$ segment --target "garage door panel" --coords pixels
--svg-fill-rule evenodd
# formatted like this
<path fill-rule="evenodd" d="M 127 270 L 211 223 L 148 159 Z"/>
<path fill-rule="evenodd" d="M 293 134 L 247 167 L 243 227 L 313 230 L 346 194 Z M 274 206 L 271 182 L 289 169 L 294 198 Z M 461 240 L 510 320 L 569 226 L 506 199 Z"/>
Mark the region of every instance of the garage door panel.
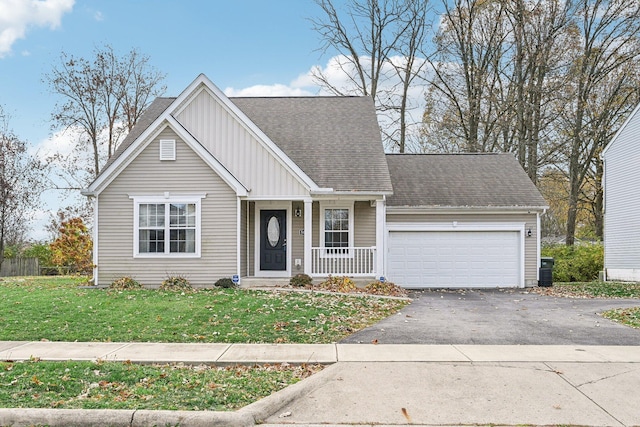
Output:
<path fill-rule="evenodd" d="M 414 288 L 437 287 L 495 287 L 520 286 L 521 256 L 520 233 L 511 231 L 390 231 L 388 242 L 388 277 L 399 285 Z"/>

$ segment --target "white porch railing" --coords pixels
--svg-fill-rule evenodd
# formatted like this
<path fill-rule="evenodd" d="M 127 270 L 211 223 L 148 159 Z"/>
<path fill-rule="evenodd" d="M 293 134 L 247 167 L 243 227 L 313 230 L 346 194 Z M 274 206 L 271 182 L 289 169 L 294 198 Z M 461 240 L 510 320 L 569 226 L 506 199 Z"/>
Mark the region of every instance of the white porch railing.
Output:
<path fill-rule="evenodd" d="M 311 276 L 317 276 L 340 275 L 351 276 L 371 276 L 376 274 L 376 247 L 348 247 L 338 248 L 312 247 L 311 252 L 312 257 Z"/>

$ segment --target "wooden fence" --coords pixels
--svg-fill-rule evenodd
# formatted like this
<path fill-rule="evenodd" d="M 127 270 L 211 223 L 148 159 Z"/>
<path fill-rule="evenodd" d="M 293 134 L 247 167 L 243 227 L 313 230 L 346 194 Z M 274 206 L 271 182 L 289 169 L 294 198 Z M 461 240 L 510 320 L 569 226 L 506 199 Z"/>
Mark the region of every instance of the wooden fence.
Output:
<path fill-rule="evenodd" d="M 23 276 L 35 276 L 40 275 L 39 261 L 38 258 L 13 258 L 11 259 L 4 259 L 0 269 L 0 277 Z"/>

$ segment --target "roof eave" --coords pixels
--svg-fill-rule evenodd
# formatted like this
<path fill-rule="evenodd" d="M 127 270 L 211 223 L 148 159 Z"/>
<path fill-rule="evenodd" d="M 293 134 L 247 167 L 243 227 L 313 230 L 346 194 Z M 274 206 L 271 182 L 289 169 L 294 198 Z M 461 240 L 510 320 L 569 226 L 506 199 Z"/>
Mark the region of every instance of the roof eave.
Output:
<path fill-rule="evenodd" d="M 387 210 L 389 213 L 406 214 L 423 214 L 432 213 L 436 214 L 451 213 L 465 213 L 469 214 L 474 213 L 522 213 L 543 212 L 548 209 L 548 206 L 537 206 L 533 205 L 529 206 L 399 206 L 387 205 Z"/>

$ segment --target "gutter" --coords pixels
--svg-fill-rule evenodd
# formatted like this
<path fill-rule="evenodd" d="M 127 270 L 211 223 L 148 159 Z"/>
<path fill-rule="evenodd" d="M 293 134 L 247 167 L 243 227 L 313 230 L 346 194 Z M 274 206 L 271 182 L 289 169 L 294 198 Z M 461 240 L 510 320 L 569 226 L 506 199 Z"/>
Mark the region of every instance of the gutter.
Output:
<path fill-rule="evenodd" d="M 510 213 L 520 213 L 545 212 L 548 208 L 548 206 L 387 206 L 387 213 L 392 214 L 425 214 L 430 213 L 439 214 L 454 213 L 458 214 L 463 213 L 503 213 L 506 211 Z"/>

